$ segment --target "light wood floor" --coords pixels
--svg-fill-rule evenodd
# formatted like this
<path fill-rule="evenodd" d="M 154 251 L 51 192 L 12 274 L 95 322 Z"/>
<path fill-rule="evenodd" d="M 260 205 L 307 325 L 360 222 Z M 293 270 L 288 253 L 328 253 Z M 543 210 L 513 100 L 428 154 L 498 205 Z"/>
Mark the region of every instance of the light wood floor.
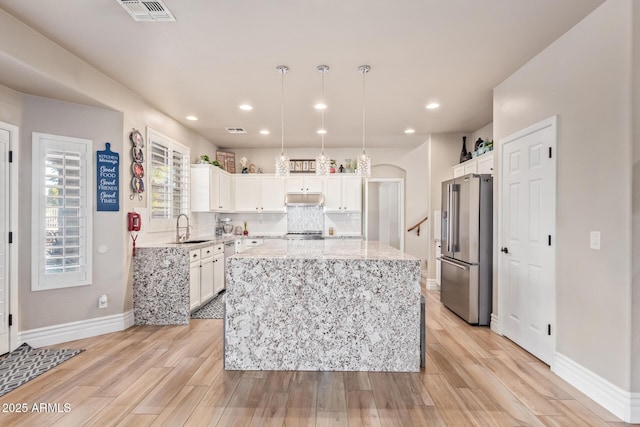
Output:
<path fill-rule="evenodd" d="M 442 306 L 437 292 L 427 292 L 427 367 L 419 373 L 240 371 L 224 371 L 222 367 L 222 320 L 193 320 L 189 326 L 153 327 L 134 327 L 125 331 L 58 345 L 62 348 L 82 348 L 86 351 L 23 386 L 0 398 L 1 409 L 9 410 L 9 404 L 24 403 L 31 409 L 33 403 L 59 404 L 59 412 L 0 413 L 0 426 L 75 426 L 80 425 L 103 426 L 119 425 L 136 426 L 158 425 L 175 426 L 439 426 L 616 426 L 625 424 L 550 372 L 548 367 L 513 344 L 484 327 L 470 327 Z M 69 404 L 71 409 L 65 413 L 63 404 Z"/>

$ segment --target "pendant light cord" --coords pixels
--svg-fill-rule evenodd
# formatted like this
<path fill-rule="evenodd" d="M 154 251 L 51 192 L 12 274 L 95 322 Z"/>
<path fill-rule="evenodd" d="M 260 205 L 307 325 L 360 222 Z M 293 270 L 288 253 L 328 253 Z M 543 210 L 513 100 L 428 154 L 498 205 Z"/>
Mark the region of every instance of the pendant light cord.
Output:
<path fill-rule="evenodd" d="M 369 70 L 369 66 L 360 66 L 360 70 L 362 74 L 362 149 L 363 147 L 362 153 L 365 154 L 365 133 L 366 129 L 365 124 L 366 119 L 365 84 L 365 78 L 366 74 Z"/>
<path fill-rule="evenodd" d="M 286 72 L 287 71 L 283 68 L 281 71 L 281 76 L 282 74 L 281 81 L 281 156 L 284 156 L 284 76 Z"/>
<path fill-rule="evenodd" d="M 321 131 L 322 129 L 321 138 L 321 155 L 325 156 L 324 155 L 324 148 L 325 128 L 325 124 L 324 119 L 325 109 L 321 109 Z M 321 81 L 322 103 L 325 103 L 325 96 L 324 75 L 326 72 L 326 71 L 322 72 Z"/>

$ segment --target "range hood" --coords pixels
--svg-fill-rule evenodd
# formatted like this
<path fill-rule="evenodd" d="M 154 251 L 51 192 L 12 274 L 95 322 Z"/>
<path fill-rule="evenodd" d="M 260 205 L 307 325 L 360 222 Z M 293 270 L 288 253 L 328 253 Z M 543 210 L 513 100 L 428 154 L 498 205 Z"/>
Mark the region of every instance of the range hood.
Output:
<path fill-rule="evenodd" d="M 285 206 L 323 206 L 324 201 L 324 197 L 322 193 L 308 193 L 304 194 L 296 193 L 288 193 L 285 197 Z"/>

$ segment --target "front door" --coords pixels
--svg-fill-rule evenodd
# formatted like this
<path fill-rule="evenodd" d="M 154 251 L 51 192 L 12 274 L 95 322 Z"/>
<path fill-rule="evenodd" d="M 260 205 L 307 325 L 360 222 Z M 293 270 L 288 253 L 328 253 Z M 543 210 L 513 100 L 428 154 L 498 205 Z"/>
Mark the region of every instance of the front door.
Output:
<path fill-rule="evenodd" d="M 10 339 L 8 322 L 9 304 L 9 241 L 8 237 L 9 233 L 9 164 L 8 159 L 10 136 L 9 130 L 3 128 L 0 123 L 0 355 L 9 352 L 9 339 Z"/>
<path fill-rule="evenodd" d="M 554 341 L 552 337 L 555 306 L 555 167 L 556 121 L 554 117 L 501 140 L 501 164 L 500 168 L 501 184 L 501 212 L 500 223 L 501 231 L 499 261 L 499 315 L 503 328 L 503 334 L 546 363 L 551 364 L 554 351 Z"/>

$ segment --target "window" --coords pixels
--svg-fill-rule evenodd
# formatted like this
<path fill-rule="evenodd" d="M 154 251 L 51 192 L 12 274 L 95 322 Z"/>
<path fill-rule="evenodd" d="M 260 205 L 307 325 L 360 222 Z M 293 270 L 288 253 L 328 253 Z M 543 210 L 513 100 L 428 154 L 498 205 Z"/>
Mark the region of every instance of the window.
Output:
<path fill-rule="evenodd" d="M 164 231 L 172 229 L 175 218 L 182 213 L 189 213 L 189 149 L 181 144 L 153 130 L 148 128 L 149 152 L 149 161 L 148 165 L 150 169 L 149 187 L 150 223 L 152 230 L 160 230 Z"/>
<path fill-rule="evenodd" d="M 32 137 L 33 148 L 32 161 L 33 172 L 32 191 L 32 291 L 86 285 L 92 284 L 92 205 L 92 165 L 91 160 L 92 144 L 90 140 L 45 134 L 33 132 Z"/>

